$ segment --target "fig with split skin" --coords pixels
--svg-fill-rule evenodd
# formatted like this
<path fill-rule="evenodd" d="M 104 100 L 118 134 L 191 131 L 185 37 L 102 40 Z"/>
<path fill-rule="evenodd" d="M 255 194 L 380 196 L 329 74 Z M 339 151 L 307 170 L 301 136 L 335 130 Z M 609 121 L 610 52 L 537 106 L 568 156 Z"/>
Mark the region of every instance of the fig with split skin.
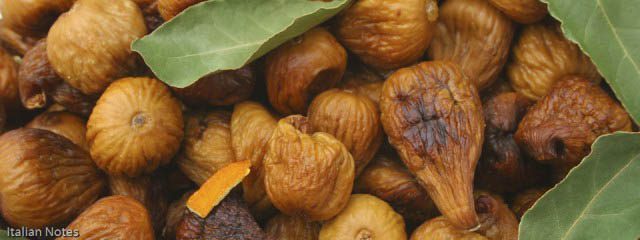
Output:
<path fill-rule="evenodd" d="M 310 240 L 318 240 L 321 224 L 317 222 L 308 222 L 301 218 L 288 216 L 284 214 L 278 214 L 269 220 L 266 225 L 265 230 L 269 239 L 278 240 L 297 240 L 301 239 Z"/>

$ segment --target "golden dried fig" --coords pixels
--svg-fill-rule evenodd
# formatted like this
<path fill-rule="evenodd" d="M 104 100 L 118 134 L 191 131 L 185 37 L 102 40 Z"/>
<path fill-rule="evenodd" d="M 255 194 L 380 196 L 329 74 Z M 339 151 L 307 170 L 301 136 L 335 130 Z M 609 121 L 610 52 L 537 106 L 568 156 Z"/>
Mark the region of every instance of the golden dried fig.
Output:
<path fill-rule="evenodd" d="M 200 2 L 205 1 L 203 0 L 158 0 L 158 9 L 160 13 L 161 16 L 167 21 L 177 15 L 185 9 Z"/>
<path fill-rule="evenodd" d="M 406 224 L 410 229 L 422 223 L 426 220 L 436 215 L 437 211 L 436 207 L 425 190 L 416 180 L 406 168 L 390 157 L 383 154 L 378 154 L 362 173 L 356 181 L 355 190 L 359 192 L 371 194 L 387 202 L 400 214 L 404 217 Z"/>
<path fill-rule="evenodd" d="M 542 195 L 548 191 L 549 189 L 545 187 L 540 188 L 536 188 L 528 189 L 516 195 L 515 199 L 513 201 L 511 209 L 516 215 L 518 219 L 521 219 L 524 214 L 533 206 L 538 199 L 542 197 Z"/>
<path fill-rule="evenodd" d="M 18 64 L 14 61 L 13 57 L 6 52 L 4 48 L 0 48 L 0 104 L 2 104 L 8 109 L 15 109 L 19 105 L 18 82 Z"/>
<path fill-rule="evenodd" d="M 316 97 L 311 104 L 308 111 L 308 117 L 311 128 L 315 131 L 328 133 L 332 135 L 342 142 L 349 151 L 354 159 L 356 170 L 356 177 L 362 171 L 373 157 L 382 142 L 383 133 L 379 117 L 379 110 L 375 103 L 365 96 L 359 95 L 347 90 L 332 89 L 324 92 Z"/>
<path fill-rule="evenodd" d="M 470 229 L 478 226 L 478 220 L 474 210 L 472 190 L 474 171 L 482 148 L 484 133 L 484 121 L 479 97 L 476 89 L 456 64 L 444 61 L 422 62 L 411 67 L 398 70 L 385 81 L 381 96 L 381 120 L 390 142 L 399 153 L 404 163 L 426 189 L 440 211 L 446 217 L 456 226 L 462 229 Z"/>
<path fill-rule="evenodd" d="M 251 96 L 256 80 L 251 66 L 246 66 L 237 70 L 227 71 L 210 75 L 202 78 L 186 88 L 174 88 L 176 93 L 184 102 L 194 106 L 206 104 L 213 106 L 220 106 L 231 105 L 247 99 Z"/>
<path fill-rule="evenodd" d="M 49 131 L 38 129 L 23 128 L 5 133 L 0 139 L 0 202 L 3 218 L 14 227 L 20 226 L 36 228 L 66 224 L 79 214 L 99 197 L 102 193 L 106 184 L 104 178 L 91 159 L 88 153 L 67 139 Z"/>
<path fill-rule="evenodd" d="M 178 150 L 183 136 L 183 119 L 180 104 L 171 94 L 167 86 L 157 80 L 149 78 L 123 78 L 111 84 L 98 101 L 87 123 L 87 139 L 89 143 L 91 155 L 98 166 L 112 175 L 120 175 L 125 174 L 132 177 L 155 170 L 159 166 L 168 163 Z"/>
<path fill-rule="evenodd" d="M 412 234 L 410 240 L 490 240 L 484 236 L 474 232 L 462 230 L 457 228 L 447 220 L 447 218 L 440 216 L 441 217 L 434 218 L 426 222 L 416 229 Z"/>
<path fill-rule="evenodd" d="M 124 176 L 109 176 L 109 187 L 112 195 L 120 195 L 130 197 L 138 201 L 144 205 L 149 212 L 152 224 L 156 233 L 161 233 L 163 227 L 166 219 L 165 215 L 168 207 L 168 201 L 164 186 L 163 176 L 158 173 L 151 175 L 146 175 L 132 178 Z"/>
<path fill-rule="evenodd" d="M 85 120 L 71 113 L 70 112 L 59 112 L 45 112 L 39 115 L 26 125 L 25 127 L 47 130 L 67 138 L 87 152 L 89 152 L 89 148 L 86 139 L 86 124 Z"/>
<path fill-rule="evenodd" d="M 137 63 L 136 55 L 131 51 L 130 46 L 133 41 L 147 33 L 145 21 L 138 5 L 130 0 L 116 0 L 112 1 L 96 0 L 78 0 L 68 12 L 60 16 L 51 28 L 47 36 L 47 55 L 55 71 L 70 85 L 88 95 L 99 94 L 114 80 L 125 76 L 135 68 Z"/>
<path fill-rule="evenodd" d="M 472 82 L 480 89 L 484 89 L 493 83 L 499 75 L 508 57 L 510 45 L 514 34 L 514 27 L 511 21 L 498 10 L 485 0 L 448 0 L 440 7 L 440 15 L 433 40 L 427 54 L 434 60 L 447 60 L 457 63 Z"/>
<path fill-rule="evenodd" d="M 162 234 L 163 238 L 168 240 L 172 240 L 176 238 L 176 232 L 178 225 L 182 220 L 185 214 L 189 211 L 186 205 L 188 199 L 194 191 L 189 191 L 184 193 L 181 198 L 175 201 L 170 204 L 167 211 L 165 225 Z"/>
<path fill-rule="evenodd" d="M 519 93 L 533 100 L 538 100 L 546 96 L 551 88 L 555 83 L 568 75 L 578 75 L 596 83 L 600 82 L 601 78 L 596 68 L 591 61 L 588 56 L 582 53 L 579 47 L 565 38 L 558 23 L 548 21 L 544 21 L 533 25 L 526 26 L 522 31 L 518 40 L 513 48 L 511 60 L 506 69 L 507 75 L 514 89 Z"/>
<path fill-rule="evenodd" d="M 579 163 L 590 151 L 590 146 L 598 136 L 618 131 L 631 131 L 631 121 L 627 113 L 618 103 L 596 84 L 589 80 L 582 77 L 566 77 L 553 87 L 548 95 L 531 107 L 519 125 L 515 137 L 520 146 L 536 160 L 546 164 L 551 164 L 554 168 L 556 180 L 563 178 L 568 171 Z"/>
<path fill-rule="evenodd" d="M 9 0 L 0 2 L 0 8 L 3 18 L 4 23 L 6 26 L 20 34 L 30 36 L 41 37 L 47 34 L 47 31 L 57 18 L 61 14 L 67 11 L 74 4 L 75 0 Z"/>
<path fill-rule="evenodd" d="M 492 5 L 499 9 L 513 20 L 519 23 L 524 24 L 530 24 L 538 21 L 543 19 L 547 14 L 547 8 L 546 4 L 541 1 L 537 0 L 488 0 Z"/>
<path fill-rule="evenodd" d="M 282 214 L 278 214 L 267 222 L 265 229 L 268 239 L 279 240 L 318 240 L 318 238 L 321 226 L 318 222 L 308 222 L 301 218 L 297 217 L 293 217 Z"/>
<path fill-rule="evenodd" d="M 101 199 L 88 208 L 69 225 L 67 229 L 78 230 L 78 237 L 65 237 L 57 238 L 58 240 L 71 239 L 105 239 L 122 240 L 127 239 L 154 240 L 153 230 L 148 211 L 141 203 L 131 197 L 123 196 L 109 196 Z"/>
<path fill-rule="evenodd" d="M 277 111 L 283 114 L 305 113 L 309 104 L 315 95 L 335 86 L 343 76 L 346 67 L 347 55 L 345 50 L 325 28 L 315 28 L 279 47 L 268 54 L 266 58 L 265 72 L 268 97 L 271 104 Z"/>
<path fill-rule="evenodd" d="M 406 0 L 402 1 L 386 0 L 359 0 L 338 16 L 336 36 L 348 49 L 356 54 L 364 63 L 380 69 L 393 69 L 412 64 L 420 59 L 429 45 L 433 36 L 435 24 L 438 17 L 438 6 L 436 0 Z"/>
<path fill-rule="evenodd" d="M 185 122 L 185 135 L 184 144 L 181 155 L 177 160 L 177 164 L 185 175 L 190 179 L 199 185 L 205 182 L 216 171 L 230 163 L 235 161 L 234 155 L 231 143 L 230 118 L 231 114 L 225 111 L 213 111 L 211 112 L 198 112 L 187 115 Z"/>
<path fill-rule="evenodd" d="M 369 239 L 373 240 L 377 239 L 384 240 L 388 239 L 403 240 L 407 238 L 405 231 L 405 225 L 401 216 L 397 213 L 385 202 L 371 195 L 365 194 L 353 194 L 348 204 L 341 213 L 329 221 L 324 223 L 320 231 L 319 240 L 352 240 Z"/>
<path fill-rule="evenodd" d="M 305 117 L 299 116 L 290 116 L 279 121 L 267 146 L 267 152 L 264 160 L 265 176 L 265 187 L 268 195 L 274 205 L 286 215 L 301 217 L 309 221 L 327 220 L 339 213 L 346 205 L 351 193 L 354 179 L 355 169 L 353 158 L 342 143 L 329 134 L 320 132 L 311 135 L 309 125 Z"/>
<path fill-rule="evenodd" d="M 479 233 L 487 237 L 492 240 L 518 240 L 518 227 L 519 223 L 514 214 L 499 196 L 495 196 L 488 193 L 480 191 L 475 194 L 476 208 L 480 220 L 481 226 L 477 231 Z"/>

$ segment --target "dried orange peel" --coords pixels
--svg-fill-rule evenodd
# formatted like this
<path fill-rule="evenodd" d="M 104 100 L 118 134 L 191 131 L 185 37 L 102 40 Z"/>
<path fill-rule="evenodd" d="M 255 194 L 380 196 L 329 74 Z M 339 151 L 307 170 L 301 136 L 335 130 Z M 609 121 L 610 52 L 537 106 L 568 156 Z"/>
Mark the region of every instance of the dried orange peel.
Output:
<path fill-rule="evenodd" d="M 231 163 L 216 172 L 195 192 L 190 196 L 187 202 L 187 208 L 202 218 L 206 218 L 210 211 L 224 199 L 232 189 L 242 181 L 250 172 L 251 162 L 247 160 L 246 161 L 242 161 Z"/>

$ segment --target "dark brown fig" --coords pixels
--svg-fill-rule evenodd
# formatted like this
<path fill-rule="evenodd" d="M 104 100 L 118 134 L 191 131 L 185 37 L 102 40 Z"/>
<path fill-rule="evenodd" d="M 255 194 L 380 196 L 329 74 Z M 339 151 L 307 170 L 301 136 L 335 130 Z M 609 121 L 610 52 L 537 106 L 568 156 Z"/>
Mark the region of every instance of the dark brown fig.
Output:
<path fill-rule="evenodd" d="M 169 240 L 176 239 L 176 231 L 178 226 L 182 220 L 189 210 L 188 211 L 186 204 L 193 191 L 189 191 L 185 193 L 181 197 L 170 204 L 167 210 L 165 224 L 161 235 L 164 239 Z"/>
<path fill-rule="evenodd" d="M 252 67 L 249 65 L 237 70 L 226 71 L 210 75 L 202 78 L 186 88 L 173 88 L 175 93 L 187 104 L 196 106 L 198 105 L 221 106 L 231 105 L 247 99 L 252 95 L 256 80 Z"/>
<path fill-rule="evenodd" d="M 513 201 L 511 208 L 514 213 L 515 213 L 517 218 L 521 219 L 524 214 L 534 205 L 539 198 L 550 189 L 546 187 L 541 187 L 539 188 L 534 188 L 528 189 L 520 193 L 518 193 Z"/>
<path fill-rule="evenodd" d="M 62 136 L 68 139 L 88 152 L 89 150 L 88 144 L 86 140 L 86 121 L 77 115 L 67 112 L 61 111 L 56 112 L 45 112 L 39 115 L 26 125 L 24 127 L 47 130 Z"/>
<path fill-rule="evenodd" d="M 0 104 L 0 134 L 3 133 L 5 124 L 6 124 L 7 118 L 6 111 L 3 104 Z"/>

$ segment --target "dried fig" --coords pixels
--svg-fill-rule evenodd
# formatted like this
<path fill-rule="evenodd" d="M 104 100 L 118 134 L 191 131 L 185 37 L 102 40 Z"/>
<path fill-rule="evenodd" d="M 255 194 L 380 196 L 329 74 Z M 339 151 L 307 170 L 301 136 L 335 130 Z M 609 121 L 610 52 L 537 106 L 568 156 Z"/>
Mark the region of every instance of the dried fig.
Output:
<path fill-rule="evenodd" d="M 381 120 L 390 142 L 399 153 L 404 163 L 426 189 L 440 211 L 446 217 L 456 226 L 463 229 L 471 229 L 479 224 L 474 209 L 472 192 L 474 172 L 482 148 L 484 133 L 484 121 L 479 97 L 476 89 L 456 64 L 444 61 L 422 62 L 411 67 L 398 70 L 385 81 L 381 96 Z"/>
<path fill-rule="evenodd" d="M 101 199 L 88 208 L 69 225 L 66 229 L 78 230 L 79 237 L 64 237 L 58 238 L 58 240 L 71 239 L 107 239 L 120 240 L 129 239 L 150 240 L 154 239 L 153 229 L 148 211 L 141 203 L 130 197 L 124 196 L 109 196 Z"/>
<path fill-rule="evenodd" d="M 560 28 L 559 24 L 549 21 L 544 21 L 533 25 L 526 26 L 522 31 L 519 38 L 513 48 L 511 60 L 506 69 L 507 75 L 514 89 L 519 93 L 533 100 L 538 100 L 546 96 L 553 85 L 562 78 L 568 75 L 578 75 L 596 83 L 600 82 L 601 78 L 596 68 L 591 61 L 588 56 L 582 53 L 579 47 L 565 38 Z"/>
<path fill-rule="evenodd" d="M 158 5 L 158 0 L 133 0 L 138 4 L 142 11 L 147 28 L 149 32 L 152 32 L 165 22 L 161 16 L 159 12 Z"/>
<path fill-rule="evenodd" d="M 98 166 L 112 175 L 120 175 L 125 174 L 131 177 L 155 170 L 159 166 L 168 163 L 179 148 L 183 135 L 183 119 L 180 104 L 171 94 L 167 86 L 157 80 L 149 78 L 123 78 L 111 84 L 98 101 L 87 123 L 87 139 L 89 143 L 91 155 Z"/>
<path fill-rule="evenodd" d="M 378 154 L 367 167 L 356 181 L 356 192 L 369 193 L 387 202 L 399 213 L 403 216 L 408 227 L 412 228 L 422 223 L 426 220 L 436 215 L 437 211 L 436 207 L 424 189 L 416 180 L 406 168 L 390 157 L 382 154 Z"/>
<path fill-rule="evenodd" d="M 44 112 L 35 118 L 24 127 L 47 130 L 62 136 L 79 146 L 88 153 L 89 149 L 86 139 L 86 124 L 85 120 L 69 112 Z"/>
<path fill-rule="evenodd" d="M 23 56 L 38 40 L 37 38 L 25 36 L 15 32 L 15 31 L 7 27 L 4 21 L 0 21 L 0 47 L 6 48 L 11 55 Z M 4 4 L 1 1 L 0 4 Z"/>
<path fill-rule="evenodd" d="M 270 52 L 266 57 L 265 70 L 268 97 L 271 104 L 278 112 L 285 114 L 304 113 L 314 96 L 335 86 L 343 76 L 346 66 L 347 56 L 345 50 L 325 28 L 315 28 Z"/>
<path fill-rule="evenodd" d="M 495 196 L 488 193 L 480 191 L 475 194 L 476 208 L 482 226 L 476 231 L 493 240 L 518 240 L 518 227 L 519 223 L 514 214 L 499 196 Z"/>
<path fill-rule="evenodd" d="M 536 160 L 544 163 L 553 165 L 556 179 L 561 179 L 569 170 L 580 162 L 590 151 L 590 146 L 597 137 L 601 135 L 618 131 L 631 131 L 631 122 L 629 116 L 619 104 L 595 83 L 582 77 L 567 77 L 560 81 L 551 89 L 550 93 L 531 108 L 520 123 L 514 138 L 523 149 L 527 152 Z"/>
<path fill-rule="evenodd" d="M 5 109 L 3 104 L 0 104 L 0 134 L 4 132 L 4 127 L 6 123 L 7 119 L 7 117 Z"/>
<path fill-rule="evenodd" d="M 251 66 L 246 66 L 237 70 L 227 71 L 210 75 L 199 80 L 184 89 L 174 88 L 177 95 L 186 103 L 193 105 L 198 105 L 207 104 L 211 106 L 220 106 L 231 105 L 247 99 L 251 96 L 256 80 Z"/>
<path fill-rule="evenodd" d="M 188 199 L 194 191 L 189 191 L 183 194 L 181 198 L 171 203 L 168 208 L 166 216 L 166 222 L 164 228 L 162 232 L 162 236 L 167 240 L 172 240 L 176 238 L 176 232 L 178 225 L 186 214 L 188 210 L 186 204 Z"/>
<path fill-rule="evenodd" d="M 198 112 L 187 115 L 185 122 L 185 137 L 184 144 L 181 155 L 177 160 L 177 164 L 185 175 L 190 179 L 199 185 L 205 182 L 216 171 L 230 163 L 235 161 L 234 155 L 231 143 L 231 139 L 230 120 L 231 114 L 225 111 L 214 111 L 210 112 Z"/>
<path fill-rule="evenodd" d="M 438 17 L 438 6 L 436 0 L 406 0 L 402 1 L 386 0 L 359 0 L 338 16 L 336 36 L 348 49 L 356 54 L 364 63 L 380 69 L 393 69 L 411 64 L 420 59 L 429 45 L 433 36 L 435 24 Z"/>
<path fill-rule="evenodd" d="M 521 219 L 522 217 L 535 203 L 545 193 L 550 189 L 543 187 L 541 188 L 536 188 L 528 189 L 516 195 L 515 199 L 513 201 L 511 209 L 516 215 L 518 219 Z"/>
<path fill-rule="evenodd" d="M 0 104 L 4 104 L 5 108 L 10 109 L 16 108 L 19 104 L 18 85 L 18 66 L 13 57 L 8 54 L 3 48 L 0 48 Z"/>
<path fill-rule="evenodd" d="M 288 216 L 283 214 L 278 214 L 267 222 L 265 229 L 268 239 L 279 240 L 298 240 L 302 239 L 307 240 L 318 240 L 318 238 L 321 226 L 318 222 L 308 222 L 301 218 Z"/>
<path fill-rule="evenodd" d="M 165 215 L 168 207 L 168 199 L 167 199 L 162 177 L 159 173 L 152 175 L 146 175 L 133 178 L 124 176 L 109 176 L 109 187 L 112 195 L 120 195 L 130 197 L 138 201 L 144 205 L 149 212 L 152 224 L 155 230 L 155 233 L 161 233 L 163 227 L 166 219 Z"/>
<path fill-rule="evenodd" d="M 360 95 L 365 96 L 375 103 L 376 106 L 380 105 L 379 104 L 380 95 L 382 88 L 384 82 L 374 82 L 370 83 L 364 83 L 360 84 L 348 85 L 343 86 L 344 89 L 348 90 Z"/>
<path fill-rule="evenodd" d="M 541 1 L 537 0 L 519 0 L 515 1 L 511 0 L 489 0 L 490 3 L 512 19 L 517 22 L 523 24 L 531 24 L 543 19 L 547 14 L 547 8 L 546 4 Z"/>
<path fill-rule="evenodd" d="M 343 211 L 334 218 L 329 221 L 324 223 L 320 231 L 319 240 L 343 240 L 378 239 L 382 240 L 389 239 L 405 240 L 407 237 L 405 231 L 405 225 L 401 216 L 397 213 L 385 202 L 371 195 L 365 194 L 354 194 Z"/>
<path fill-rule="evenodd" d="M 340 84 L 340 88 L 352 91 L 356 93 L 367 97 L 373 101 L 377 105 L 379 105 L 379 101 L 381 89 L 385 79 L 384 74 L 369 68 L 355 60 L 350 62 L 342 80 Z"/>
<path fill-rule="evenodd" d="M 356 170 L 356 176 L 360 173 L 373 157 L 382 142 L 383 133 L 379 118 L 379 110 L 375 103 L 366 97 L 347 90 L 332 89 L 324 92 L 316 97 L 311 104 L 308 111 L 308 117 L 311 128 L 315 131 L 328 133 L 332 135 L 342 142 L 349 151 L 354 159 Z"/>
<path fill-rule="evenodd" d="M 434 218 L 426 222 L 416 229 L 412 234 L 410 240 L 490 240 L 484 236 L 474 232 L 469 231 L 461 230 L 457 228 L 447 220 L 447 218 L 440 216 L 441 217 Z"/>
<path fill-rule="evenodd" d="M 511 21 L 498 10 L 485 0 L 448 0 L 440 7 L 440 15 L 433 40 L 427 54 L 434 60 L 448 60 L 459 64 L 466 75 L 480 89 L 484 89 L 493 83 L 497 78 L 507 60 L 510 46 L 514 33 L 514 27 Z"/>
<path fill-rule="evenodd" d="M 22 128 L 5 133 L 0 138 L 0 190 L 0 203 L 3 218 L 14 227 L 21 226 L 32 228 L 39 228 L 47 226 L 57 226 L 68 223 L 99 197 L 103 191 L 106 184 L 104 178 L 91 160 L 89 154 L 66 138 L 48 131 L 39 129 Z"/>
<path fill-rule="evenodd" d="M 130 49 L 131 43 L 138 38 L 146 35 L 147 31 L 143 16 L 138 5 L 130 0 L 116 0 L 112 1 L 94 0 L 77 0 L 73 7 L 66 13 L 60 16 L 51 28 L 47 36 L 47 55 L 55 71 L 70 85 L 88 95 L 99 94 L 113 81 L 128 74 L 136 67 L 137 61 L 136 55 Z"/>
<path fill-rule="evenodd" d="M 20 34 L 25 35 L 39 37 L 46 35 L 47 31 L 57 18 L 61 14 L 67 11 L 74 4 L 75 0 L 12 0 L 8 1 L 2 1 L 0 4 L 0 8 L 4 23 L 6 26 Z"/>
<path fill-rule="evenodd" d="M 329 134 L 320 132 L 310 135 L 310 127 L 307 119 L 301 116 L 290 116 L 279 121 L 267 146 L 267 152 L 264 160 L 265 176 L 265 187 L 268 195 L 274 205 L 285 214 L 304 218 L 306 220 L 316 221 L 329 219 L 339 213 L 346 205 L 351 193 L 354 179 L 355 169 L 353 158 L 342 143 Z"/>
<path fill-rule="evenodd" d="M 161 16 L 167 21 L 177 15 L 185 9 L 200 2 L 205 1 L 203 0 L 158 0 L 158 9 L 160 13 Z"/>

